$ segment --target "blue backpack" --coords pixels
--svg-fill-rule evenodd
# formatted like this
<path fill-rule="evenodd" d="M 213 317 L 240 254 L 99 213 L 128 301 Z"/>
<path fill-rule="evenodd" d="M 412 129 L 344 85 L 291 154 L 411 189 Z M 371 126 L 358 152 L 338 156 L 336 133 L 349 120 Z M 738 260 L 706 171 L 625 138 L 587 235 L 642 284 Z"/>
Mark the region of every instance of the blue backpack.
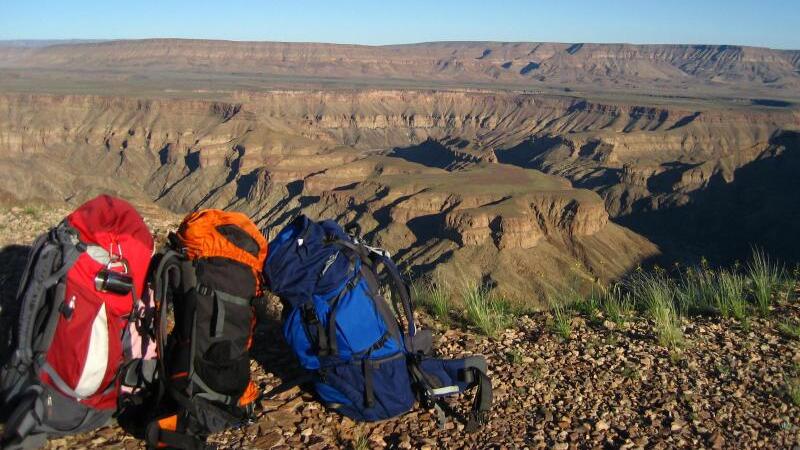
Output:
<path fill-rule="evenodd" d="M 431 332 L 416 331 L 409 289 L 386 252 L 366 245 L 359 239 L 346 233 L 333 221 L 316 222 L 300 215 L 270 242 L 264 273 L 268 287 L 284 304 L 283 335 L 304 368 L 308 370 L 317 395 L 328 407 L 357 421 L 379 421 L 400 415 L 412 409 L 416 399 L 425 407 L 435 407 L 441 426 L 444 421 L 444 410 L 452 412 L 442 400 L 444 396 L 463 392 L 473 387 L 477 388 L 474 405 L 467 421 L 467 431 L 473 431 L 484 421 L 492 402 L 492 391 L 485 358 L 480 356 L 451 360 L 431 358 Z M 272 394 L 301 383 L 296 381 L 276 387 Z M 385 298 L 391 297 L 392 306 Z"/>

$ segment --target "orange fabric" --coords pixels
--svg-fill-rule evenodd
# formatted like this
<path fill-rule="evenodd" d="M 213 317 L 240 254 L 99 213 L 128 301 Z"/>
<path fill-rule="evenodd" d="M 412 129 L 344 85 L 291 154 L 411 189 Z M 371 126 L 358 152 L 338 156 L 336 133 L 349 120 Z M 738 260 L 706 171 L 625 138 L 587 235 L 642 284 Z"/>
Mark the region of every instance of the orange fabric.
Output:
<path fill-rule="evenodd" d="M 259 388 L 255 385 L 253 381 L 250 381 L 245 391 L 238 401 L 239 406 L 244 406 L 249 404 L 255 401 L 260 396 L 260 392 Z"/>
<path fill-rule="evenodd" d="M 193 259 L 213 257 L 225 257 L 245 264 L 252 268 L 257 284 L 256 295 L 262 295 L 261 276 L 264 262 L 267 256 L 267 242 L 255 225 L 247 216 L 241 213 L 212 209 L 206 209 L 192 213 L 185 217 L 180 226 L 177 234 L 189 258 Z M 233 225 L 239 227 L 257 242 L 260 250 L 257 257 L 232 243 L 219 232 L 216 228 L 223 225 Z"/>
<path fill-rule="evenodd" d="M 163 430 L 172 431 L 177 431 L 177 415 L 173 415 L 162 419 L 158 420 L 158 425 L 159 429 Z M 157 442 L 157 448 L 168 448 L 168 445 L 161 442 Z"/>
<path fill-rule="evenodd" d="M 177 429 L 177 415 L 174 415 L 158 420 L 158 424 L 159 428 L 163 430 L 174 431 Z"/>

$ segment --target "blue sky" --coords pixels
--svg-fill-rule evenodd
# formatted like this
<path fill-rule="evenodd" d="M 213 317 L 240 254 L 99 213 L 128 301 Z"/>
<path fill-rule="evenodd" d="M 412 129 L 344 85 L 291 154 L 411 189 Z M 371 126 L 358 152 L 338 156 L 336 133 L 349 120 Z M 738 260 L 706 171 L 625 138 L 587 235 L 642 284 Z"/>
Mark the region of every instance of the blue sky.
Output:
<path fill-rule="evenodd" d="M 236 0 L 217 1 L 195 0 L 134 0 L 130 1 L 94 0 L 45 1 L 29 0 L 1 0 L 0 5 L 0 39 L 92 39 L 164 37 L 381 44 L 452 40 L 667 43 L 730 44 L 800 49 L 800 0 L 637 0 L 459 1 L 415 0 L 393 1 L 302 0 L 266 1 Z"/>

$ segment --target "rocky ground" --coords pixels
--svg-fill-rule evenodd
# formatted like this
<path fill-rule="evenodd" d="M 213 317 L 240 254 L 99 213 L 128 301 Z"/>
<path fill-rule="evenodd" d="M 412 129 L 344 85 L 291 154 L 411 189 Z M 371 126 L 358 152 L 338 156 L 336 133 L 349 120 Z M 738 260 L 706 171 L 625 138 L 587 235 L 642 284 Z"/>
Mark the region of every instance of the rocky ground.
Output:
<path fill-rule="evenodd" d="M 748 327 L 717 318 L 702 318 L 683 323 L 688 345 L 679 353 L 671 352 L 657 344 L 650 324 L 644 319 L 634 319 L 620 326 L 604 320 L 590 321 L 575 317 L 571 339 L 563 341 L 550 330 L 548 313 L 517 317 L 514 326 L 494 338 L 485 338 L 457 326 L 445 327 L 422 315 L 421 322 L 439 331 L 438 353 L 448 356 L 482 353 L 488 358 L 495 391 L 495 403 L 488 425 L 478 433 L 466 434 L 458 420 L 451 420 L 440 430 L 430 411 L 419 409 L 397 419 L 375 424 L 357 424 L 325 409 L 312 395 L 297 389 L 264 401 L 256 423 L 211 437 L 221 448 L 551 448 L 793 448 L 800 444 L 800 409 L 791 401 L 786 382 L 800 375 L 800 345 L 777 330 L 779 321 L 800 320 L 797 293 L 793 293 L 774 310 L 771 319 L 752 318 Z M 0 280 L 4 297 L 25 255 L 16 245 L 28 244 L 37 233 L 60 220 L 65 211 L 17 208 L 0 210 Z M 259 326 L 252 365 L 254 379 L 272 386 L 299 374 L 299 369 L 283 343 L 275 321 Z M 51 440 L 48 449 L 107 448 L 142 448 L 142 443 L 114 426 L 77 436 Z M 453 407 L 462 413 L 470 407 L 471 396 L 453 400 Z M 160 234 L 170 225 L 171 220 L 148 221 Z M 270 315 L 277 318 L 277 305 Z"/>

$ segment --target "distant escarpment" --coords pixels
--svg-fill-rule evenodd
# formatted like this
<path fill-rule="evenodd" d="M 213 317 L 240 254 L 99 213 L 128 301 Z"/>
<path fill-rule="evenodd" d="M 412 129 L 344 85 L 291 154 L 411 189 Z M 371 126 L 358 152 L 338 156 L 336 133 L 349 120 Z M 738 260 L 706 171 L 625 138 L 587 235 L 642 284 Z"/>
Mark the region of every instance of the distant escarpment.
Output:
<path fill-rule="evenodd" d="M 470 272 L 510 296 L 543 296 L 551 285 L 566 282 L 568 277 L 610 279 L 657 255 L 660 249 L 646 238 L 615 223 L 643 214 L 683 207 L 714 185 L 734 182 L 739 171 L 762 159 L 773 157 L 782 136 L 800 128 L 800 114 L 792 108 L 734 108 L 653 106 L 526 94 L 412 90 L 363 90 L 355 91 L 279 91 L 267 93 L 239 93 L 227 101 L 180 99 L 141 99 L 120 96 L 8 94 L 0 96 L 0 161 L 5 175 L 0 181 L 0 198 L 9 201 L 77 201 L 101 190 L 150 201 L 180 213 L 200 207 L 233 208 L 247 212 L 264 228 L 278 227 L 299 213 L 359 223 L 368 239 L 391 250 L 403 263 L 423 273 L 435 269 L 451 273 Z M 786 152 L 794 152 L 794 141 L 786 141 Z M 632 229 L 651 234 L 630 221 Z"/>
<path fill-rule="evenodd" d="M 652 45 L 563 43 L 441 42 L 386 46 L 367 46 L 308 43 L 244 42 L 166 39 L 151 39 L 79 43 L 56 43 L 31 47 L 0 44 L 0 67 L 72 71 L 107 79 L 123 76 L 162 78 L 165 72 L 184 74 L 183 79 L 190 79 L 197 73 L 223 75 L 228 78 L 262 76 L 293 78 L 314 78 L 328 82 L 332 79 L 361 80 L 382 85 L 415 82 L 458 84 L 502 84 L 530 87 L 554 86 L 648 92 L 663 91 L 683 95 L 689 92 L 725 92 L 752 95 L 756 92 L 765 92 L 782 97 L 787 90 L 800 88 L 800 52 L 725 45 Z"/>

